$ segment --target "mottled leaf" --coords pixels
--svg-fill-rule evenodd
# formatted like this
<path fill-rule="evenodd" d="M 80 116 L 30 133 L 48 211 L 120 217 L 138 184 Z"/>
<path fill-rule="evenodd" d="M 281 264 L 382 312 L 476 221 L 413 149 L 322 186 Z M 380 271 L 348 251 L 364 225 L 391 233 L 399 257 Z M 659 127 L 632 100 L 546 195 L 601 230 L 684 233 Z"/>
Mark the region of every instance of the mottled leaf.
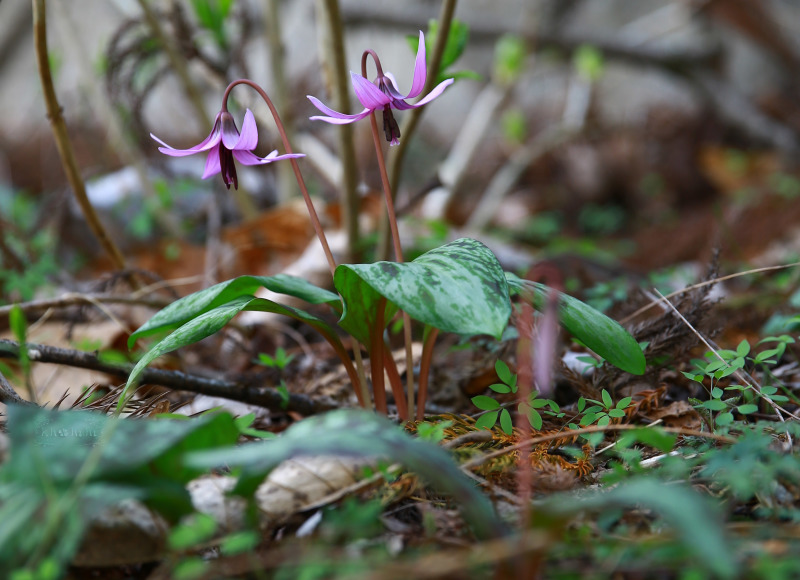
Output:
<path fill-rule="evenodd" d="M 571 334 L 611 364 L 629 373 L 639 375 L 644 373 L 646 365 L 645 358 L 640 347 L 633 337 L 617 322 L 584 303 L 566 294 L 559 293 L 559 321 Z M 537 310 L 543 311 L 549 295 L 553 290 L 539 283 L 524 281 L 515 275 L 507 272 L 506 275 L 511 291 L 530 301 Z"/>
<path fill-rule="evenodd" d="M 221 283 L 179 299 L 157 313 L 129 337 L 128 344 L 130 349 L 137 339 L 175 328 L 204 313 L 244 296 L 250 296 L 262 287 L 277 293 L 292 296 L 313 304 L 327 303 L 336 309 L 340 309 L 340 298 L 330 291 L 320 288 L 301 278 L 282 274 L 269 277 L 243 276 Z"/>
<path fill-rule="evenodd" d="M 475 240 L 463 238 L 427 252 L 410 263 L 380 262 L 371 264 L 339 265 L 333 282 L 345 302 L 345 311 L 340 325 L 363 341 L 366 337 L 363 329 L 356 327 L 365 314 L 360 304 L 367 300 L 374 304 L 376 294 L 383 296 L 414 319 L 443 331 L 464 335 L 487 334 L 499 339 L 507 325 L 511 312 L 507 283 L 501 267 L 495 256 L 485 245 Z"/>

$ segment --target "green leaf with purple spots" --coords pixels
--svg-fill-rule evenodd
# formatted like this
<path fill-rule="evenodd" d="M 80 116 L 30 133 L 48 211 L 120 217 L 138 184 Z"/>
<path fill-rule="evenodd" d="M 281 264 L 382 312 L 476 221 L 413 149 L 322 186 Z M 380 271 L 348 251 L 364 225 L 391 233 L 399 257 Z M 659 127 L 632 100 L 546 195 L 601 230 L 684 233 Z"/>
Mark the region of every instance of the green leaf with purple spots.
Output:
<path fill-rule="evenodd" d="M 425 253 L 410 263 L 380 262 L 370 264 L 340 265 L 335 272 L 334 284 L 343 298 L 345 309 L 339 325 L 362 341 L 368 340 L 368 322 L 375 317 L 369 315 L 378 296 L 382 296 L 398 308 L 405 311 L 414 319 L 446 332 L 467 335 L 487 334 L 499 339 L 506 327 L 511 313 L 508 287 L 503 270 L 493 253 L 483 244 L 470 238 L 462 238 Z"/>

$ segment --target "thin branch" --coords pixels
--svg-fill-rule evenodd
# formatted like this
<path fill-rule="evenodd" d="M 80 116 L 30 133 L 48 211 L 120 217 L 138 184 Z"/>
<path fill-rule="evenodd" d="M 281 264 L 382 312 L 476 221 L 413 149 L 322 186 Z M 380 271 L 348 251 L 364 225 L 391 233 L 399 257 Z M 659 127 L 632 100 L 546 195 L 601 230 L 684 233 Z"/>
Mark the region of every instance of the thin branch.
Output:
<path fill-rule="evenodd" d="M 125 262 L 122 254 L 101 223 L 87 195 L 84 182 L 81 175 L 68 133 L 61 106 L 58 102 L 50 67 L 47 43 L 46 14 L 45 0 L 33 0 L 33 26 L 35 49 L 40 79 L 48 116 L 64 170 L 77 201 L 90 228 L 117 270 L 125 270 Z M 138 284 L 132 275 L 130 279 L 132 286 Z"/>
<path fill-rule="evenodd" d="M 254 405 L 277 411 L 292 411 L 305 415 L 317 414 L 338 407 L 335 402 L 323 399 L 315 399 L 299 394 L 289 394 L 288 399 L 273 387 L 255 387 L 244 384 L 194 375 L 178 371 L 147 368 L 142 372 L 140 384 L 160 385 L 168 388 L 232 400 Z M 33 362 L 59 364 L 102 372 L 127 379 L 134 365 L 128 364 L 111 364 L 100 360 L 97 354 L 37 344 L 27 344 L 29 358 Z M 0 339 L 0 358 L 18 359 L 20 346 L 16 341 Z"/>
<path fill-rule="evenodd" d="M 137 298 L 128 296 L 107 294 L 93 294 L 67 293 L 58 298 L 33 301 L 0 307 L 0 320 L 7 319 L 13 306 L 18 306 L 27 316 L 43 311 L 81 305 L 118 304 L 138 305 L 158 309 L 168 306 L 173 300 L 155 298 L 151 299 Z"/>

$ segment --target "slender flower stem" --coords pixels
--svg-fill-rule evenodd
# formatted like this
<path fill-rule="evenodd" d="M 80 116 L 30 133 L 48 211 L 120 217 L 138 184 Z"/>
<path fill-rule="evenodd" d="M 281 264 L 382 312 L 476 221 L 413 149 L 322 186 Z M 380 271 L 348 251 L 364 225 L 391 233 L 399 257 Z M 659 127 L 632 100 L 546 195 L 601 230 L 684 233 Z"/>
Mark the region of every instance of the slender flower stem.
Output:
<path fill-rule="evenodd" d="M 422 94 L 427 94 L 436 86 L 439 75 L 439 71 L 449 35 L 455 11 L 457 0 L 444 0 L 438 20 L 438 31 L 429 62 L 429 73 Z M 390 150 L 388 165 L 389 180 L 391 191 L 396 192 L 398 189 L 405 155 L 412 136 L 418 126 L 424 107 L 409 110 L 405 115 L 400 132 L 403 137 L 398 145 Z M 379 259 L 384 259 L 388 254 L 385 240 L 387 231 L 385 217 L 381 222 L 381 231 L 379 239 Z"/>
<path fill-rule="evenodd" d="M 319 9 L 327 25 L 322 35 L 322 41 L 325 45 L 323 60 L 327 73 L 327 78 L 335 109 L 344 113 L 350 113 L 350 99 L 348 91 L 350 84 L 345 55 L 344 37 L 339 0 L 318 0 Z M 339 139 L 339 148 L 343 172 L 341 202 L 343 210 L 343 220 L 347 238 L 347 259 L 351 262 L 358 261 L 360 238 L 359 224 L 360 202 L 357 189 L 358 181 L 358 169 L 352 127 L 346 124 L 340 126 L 337 132 Z"/>
<path fill-rule="evenodd" d="M 323 229 L 309 194 L 295 157 L 290 159 L 294 173 L 304 199 L 316 234 L 323 248 L 332 277 L 335 273 L 336 264 Z M 244 84 L 255 90 L 262 98 L 269 107 L 282 141 L 286 154 L 292 154 L 293 152 L 284 127 L 276 108 L 267 94 L 258 84 L 248 79 L 239 79 L 230 83 L 224 92 L 223 99 L 222 111 L 227 113 L 227 103 L 228 97 L 233 88 L 240 84 Z"/>
<path fill-rule="evenodd" d="M 420 367 L 419 389 L 416 414 L 417 421 L 421 421 L 424 419 L 425 407 L 427 396 L 427 388 L 429 380 L 429 375 L 432 359 L 434 345 L 440 330 L 432 327 L 424 341 L 422 356 Z"/>
<path fill-rule="evenodd" d="M 65 173 L 78 203 L 90 228 L 111 260 L 115 268 L 121 271 L 125 270 L 125 262 L 122 254 L 100 221 L 87 195 L 84 182 L 80 173 L 61 108 L 58 102 L 51 73 L 48 55 L 46 21 L 46 0 L 33 0 L 33 28 L 35 49 L 40 79 L 48 116 Z M 138 283 L 134 277 L 129 276 L 131 284 L 138 288 Z"/>
<path fill-rule="evenodd" d="M 387 173 L 375 112 L 370 113 L 371 128 L 386 204 L 388 217 L 391 230 L 396 261 L 402 263 L 404 260 L 395 211 L 392 192 Z M 409 314 L 403 311 L 403 322 L 406 357 L 407 399 L 406 404 L 409 412 L 413 417 L 414 409 L 414 389 L 411 323 Z M 371 56 L 375 64 L 378 77 L 382 77 L 383 73 L 380 61 L 374 51 L 368 50 L 363 53 L 361 62 L 362 76 L 367 79 L 367 57 Z"/>
<path fill-rule="evenodd" d="M 332 277 L 335 275 L 336 263 L 328 243 L 323 229 L 307 189 L 298 164 L 295 158 L 289 158 L 299 187 L 304 198 L 311 221 L 326 257 Z M 337 350 L 356 392 L 357 397 L 361 405 L 366 408 L 370 406 L 360 351 L 360 347 L 356 343 L 353 350 L 358 368 L 358 372 L 353 368 L 353 364 L 346 352 Z M 244 84 L 255 90 L 262 98 L 269 108 L 281 138 L 286 154 L 293 153 L 286 132 L 279 115 L 274 105 L 264 89 L 254 82 L 247 79 L 240 79 L 230 83 L 223 95 L 222 111 L 227 111 L 227 100 L 231 91 L 236 85 Z"/>
<path fill-rule="evenodd" d="M 403 393 L 402 382 L 394 358 L 387 345 L 384 342 L 384 366 L 396 402 L 399 418 L 404 421 L 408 420 L 411 416 L 408 411 L 405 399 L 403 397 Z"/>

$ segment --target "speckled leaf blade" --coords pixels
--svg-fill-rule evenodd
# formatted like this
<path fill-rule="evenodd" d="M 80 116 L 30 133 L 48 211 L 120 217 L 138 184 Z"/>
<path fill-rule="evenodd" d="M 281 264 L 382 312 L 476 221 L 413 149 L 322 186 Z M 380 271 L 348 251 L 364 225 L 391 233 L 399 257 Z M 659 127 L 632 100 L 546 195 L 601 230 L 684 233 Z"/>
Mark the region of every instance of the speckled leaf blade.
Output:
<path fill-rule="evenodd" d="M 559 321 L 571 334 L 611 364 L 631 374 L 640 375 L 645 372 L 646 362 L 642 350 L 634 338 L 617 322 L 586 304 L 575 298 L 563 293 L 559 293 Z M 550 292 L 555 291 L 542 284 L 523 280 L 513 274 L 506 273 L 511 291 L 530 301 L 535 308 L 541 311 L 546 303 Z"/>
<path fill-rule="evenodd" d="M 251 296 L 240 296 L 232 301 L 205 312 L 183 324 L 179 328 L 152 347 L 136 364 L 129 376 L 125 389 L 136 383 L 143 370 L 154 360 L 160 356 L 184 346 L 194 343 L 214 334 L 226 325 L 231 319 L 244 310 L 270 312 L 281 314 L 294 318 L 311 326 L 330 340 L 339 341 L 333 328 L 322 320 L 299 309 Z M 120 398 L 121 404 L 125 399 L 124 394 Z"/>
<path fill-rule="evenodd" d="M 242 296 L 249 296 L 262 287 L 277 293 L 292 296 L 313 304 L 327 303 L 339 310 L 341 302 L 339 296 L 334 293 L 316 286 L 301 278 L 282 274 L 268 277 L 252 276 L 243 276 L 220 283 L 177 300 L 157 313 L 147 322 L 133 333 L 128 340 L 129 348 L 138 339 L 166 330 L 176 328 L 202 314 L 232 301 Z"/>
<path fill-rule="evenodd" d="M 486 334 L 500 338 L 507 325 L 511 312 L 507 283 L 502 268 L 493 253 L 483 244 L 473 239 L 463 238 L 425 253 L 410 263 L 380 262 L 371 264 L 341 265 L 337 268 L 333 282 L 349 309 L 366 293 L 360 285 L 365 284 L 417 320 L 446 332 L 465 335 Z M 340 324 L 346 328 L 351 322 L 346 314 Z"/>
<path fill-rule="evenodd" d="M 485 538 L 504 535 L 506 530 L 489 501 L 463 473 L 446 451 L 432 443 L 413 438 L 387 419 L 363 410 L 338 410 L 321 415 L 307 418 L 289 428 L 277 439 L 243 445 L 234 449 L 194 453 L 186 458 L 189 465 L 197 468 L 227 466 L 241 468 L 241 475 L 234 492 L 246 496 L 252 495 L 269 472 L 281 462 L 292 457 L 304 455 L 338 455 L 364 457 L 381 457 L 400 463 L 417 473 L 438 490 L 449 493 L 457 503 L 478 537 Z"/>

